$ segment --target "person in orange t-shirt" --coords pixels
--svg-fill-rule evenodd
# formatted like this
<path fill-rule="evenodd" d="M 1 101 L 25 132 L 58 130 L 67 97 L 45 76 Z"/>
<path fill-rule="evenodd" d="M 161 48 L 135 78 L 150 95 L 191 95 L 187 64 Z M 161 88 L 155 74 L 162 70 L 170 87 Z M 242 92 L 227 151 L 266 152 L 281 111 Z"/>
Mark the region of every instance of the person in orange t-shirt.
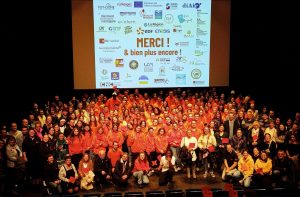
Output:
<path fill-rule="evenodd" d="M 123 153 L 121 149 L 120 150 L 118 142 L 113 142 L 113 148 L 108 151 L 107 156 L 110 159 L 112 167 L 112 173 L 114 173 L 115 165 L 117 161 L 118 160 L 120 159 Z"/>
<path fill-rule="evenodd" d="M 135 132 L 133 132 L 128 136 L 127 143 L 128 146 L 132 148 L 130 148 L 132 154 L 131 157 L 131 161 L 136 161 L 134 160 L 138 157 L 139 153 L 144 152 L 146 149 L 146 135 L 145 133 L 141 131 L 141 126 L 137 125 L 135 129 Z"/>
<path fill-rule="evenodd" d="M 116 124 L 114 124 L 112 128 L 112 131 L 109 132 L 107 136 L 108 146 L 109 144 L 109 149 L 112 149 L 113 147 L 113 142 L 117 142 L 119 146 L 119 148 L 121 148 L 123 143 L 124 143 L 124 137 L 122 133 L 118 130 L 118 125 Z"/>
<path fill-rule="evenodd" d="M 107 133 L 105 133 L 103 128 L 101 127 L 99 127 L 97 133 L 95 133 L 93 141 L 93 151 L 95 155 L 99 153 L 100 150 L 102 150 L 106 152 L 107 146 L 108 148 Z"/>
<path fill-rule="evenodd" d="M 158 134 L 155 139 L 155 144 L 157 156 L 159 159 L 160 161 L 161 156 L 162 156 L 166 153 L 168 146 L 169 142 L 168 144 L 168 137 L 166 133 L 164 128 L 160 128 Z"/>

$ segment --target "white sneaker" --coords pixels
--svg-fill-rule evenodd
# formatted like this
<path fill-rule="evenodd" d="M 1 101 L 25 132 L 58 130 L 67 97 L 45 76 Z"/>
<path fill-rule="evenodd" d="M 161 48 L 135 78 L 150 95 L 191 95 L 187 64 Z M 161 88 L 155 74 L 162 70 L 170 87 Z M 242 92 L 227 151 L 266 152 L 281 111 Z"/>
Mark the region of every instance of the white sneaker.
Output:
<path fill-rule="evenodd" d="M 207 178 L 207 173 L 206 171 L 203 175 L 204 178 Z"/>
<path fill-rule="evenodd" d="M 215 176 L 213 172 L 210 172 L 211 177 L 215 178 Z"/>

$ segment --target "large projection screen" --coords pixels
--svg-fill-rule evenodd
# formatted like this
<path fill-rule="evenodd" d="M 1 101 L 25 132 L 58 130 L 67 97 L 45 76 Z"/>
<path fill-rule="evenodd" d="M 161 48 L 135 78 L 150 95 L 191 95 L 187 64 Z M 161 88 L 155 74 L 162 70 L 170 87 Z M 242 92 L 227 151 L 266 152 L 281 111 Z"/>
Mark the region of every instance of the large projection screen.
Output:
<path fill-rule="evenodd" d="M 198 1 L 190 0 L 182 1 L 178 0 L 168 1 L 136 1 L 130 0 L 126 1 L 114 0 L 72 0 L 73 55 L 74 89 L 109 89 L 115 86 L 121 88 L 148 88 L 228 86 L 229 80 L 230 7 L 230 0 L 204 0 Z"/>

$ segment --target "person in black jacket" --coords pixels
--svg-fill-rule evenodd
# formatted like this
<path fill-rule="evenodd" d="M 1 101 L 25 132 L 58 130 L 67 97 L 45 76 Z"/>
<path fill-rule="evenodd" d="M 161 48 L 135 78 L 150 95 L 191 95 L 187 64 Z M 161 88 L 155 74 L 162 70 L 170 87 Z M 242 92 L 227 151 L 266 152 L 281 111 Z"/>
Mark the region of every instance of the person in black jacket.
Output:
<path fill-rule="evenodd" d="M 53 192 L 61 194 L 62 192 L 62 190 L 60 182 L 58 175 L 59 174 L 59 170 L 57 162 L 54 160 L 54 156 L 51 154 L 49 154 L 47 158 L 47 162 L 45 166 L 44 167 L 43 176 L 43 180 L 45 185 L 50 191 L 49 190 L 48 194 L 51 194 L 53 190 Z"/>
<path fill-rule="evenodd" d="M 41 140 L 37 137 L 33 128 L 30 128 L 29 131 L 28 135 L 24 140 L 22 145 L 22 149 L 24 156 L 25 162 L 26 160 L 27 175 L 30 181 L 31 178 L 32 180 L 32 184 L 34 185 L 38 185 L 39 183 L 39 178 L 41 177 L 41 173 L 42 167 L 39 161 L 40 161 L 39 148 Z"/>
<path fill-rule="evenodd" d="M 112 179 L 111 176 L 111 170 L 112 168 L 110 159 L 106 157 L 105 151 L 104 150 L 100 150 L 98 155 L 96 155 L 94 161 L 94 165 L 95 181 L 97 186 L 99 186 L 99 189 L 102 189 L 102 185 L 108 183 L 108 181 Z"/>
<path fill-rule="evenodd" d="M 123 153 L 122 157 L 116 162 L 115 166 L 115 170 L 113 174 L 112 175 L 114 184 L 115 184 L 120 187 L 126 187 L 128 184 L 128 180 L 131 174 L 131 171 L 128 160 L 128 153 Z"/>
<path fill-rule="evenodd" d="M 228 116 L 228 120 L 225 120 L 223 126 L 224 124 L 224 132 L 228 134 L 230 139 L 231 138 L 236 134 L 236 133 L 239 127 L 240 127 L 237 119 L 235 119 L 234 115 L 231 111 Z"/>
<path fill-rule="evenodd" d="M 43 141 L 40 143 L 39 150 L 41 162 L 40 165 L 44 166 L 47 162 L 47 157 L 49 154 L 53 154 L 53 147 L 51 147 L 51 145 L 49 141 L 49 137 L 46 133 L 43 137 Z"/>
<path fill-rule="evenodd" d="M 275 186 L 278 186 L 283 184 L 286 185 L 289 183 L 294 183 L 295 181 L 295 170 L 292 161 L 287 157 L 285 152 L 283 150 L 279 150 L 278 149 L 277 154 L 272 161 L 273 178 Z"/>

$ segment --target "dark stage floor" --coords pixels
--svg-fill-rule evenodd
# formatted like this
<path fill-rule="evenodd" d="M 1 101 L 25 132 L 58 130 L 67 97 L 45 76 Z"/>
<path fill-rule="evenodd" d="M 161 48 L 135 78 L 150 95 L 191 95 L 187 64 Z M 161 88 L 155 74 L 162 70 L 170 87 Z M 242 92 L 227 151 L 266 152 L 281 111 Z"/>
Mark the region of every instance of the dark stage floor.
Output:
<path fill-rule="evenodd" d="M 144 194 L 148 191 L 152 191 L 156 190 L 165 192 L 166 191 L 172 189 L 181 189 L 184 191 L 187 189 L 202 189 L 200 188 L 206 185 L 210 186 L 212 188 L 216 188 L 223 189 L 224 183 L 225 182 L 222 182 L 221 178 L 217 173 L 215 178 L 208 176 L 205 180 L 202 175 L 203 175 L 202 172 L 197 172 L 197 180 L 193 180 L 191 181 L 187 180 L 186 175 L 184 172 L 176 172 L 173 178 L 173 185 L 171 186 L 159 186 L 158 183 L 158 176 L 153 174 L 150 178 L 149 176 L 150 183 L 142 188 L 139 188 L 134 178 L 132 176 L 130 179 L 128 187 L 124 188 L 119 188 L 112 185 L 105 185 L 101 191 L 100 191 L 103 196 L 104 193 L 111 192 L 122 192 L 123 194 L 126 192 L 143 192 Z M 29 189 L 26 189 L 21 196 L 31 197 L 35 197 L 42 196 L 42 192 L 34 192 Z M 96 189 L 92 189 L 94 190 L 86 191 L 80 191 L 79 193 L 81 197 L 83 193 L 91 193 L 100 192 Z"/>
<path fill-rule="evenodd" d="M 104 186 L 102 190 L 98 191 L 96 188 L 92 190 L 88 191 L 80 191 L 76 197 L 87 197 L 86 194 L 91 194 L 91 197 L 98 197 L 101 193 L 101 197 L 110 192 L 118 192 L 125 196 L 126 192 L 142 192 L 146 197 L 146 193 L 152 191 L 160 191 L 167 194 L 167 191 L 178 190 L 183 190 L 183 196 L 202 196 L 202 194 L 196 193 L 185 195 L 187 191 L 195 189 L 200 189 L 204 186 L 209 186 L 213 190 L 223 190 L 225 183 L 221 179 L 220 175 L 216 173 L 215 179 L 209 176 L 205 179 L 202 177 L 203 173 L 199 171 L 197 174 L 197 180 L 188 181 L 184 172 L 178 172 L 174 174 L 172 186 L 158 186 L 158 176 L 156 175 L 149 177 L 150 183 L 142 188 L 139 188 L 134 178 L 131 176 L 128 187 L 124 188 L 120 188 L 110 185 Z M 259 188 L 253 188 L 249 190 L 248 196 L 252 196 L 259 197 L 259 196 L 266 197 L 294 197 L 299 196 L 300 191 L 300 187 L 292 187 L 276 188 L 269 190 L 261 189 L 265 187 L 263 185 Z M 42 195 L 41 190 L 33 192 L 35 191 L 29 188 L 31 187 L 26 187 L 25 191 L 19 196 L 26 197 L 41 197 Z M 241 186 L 235 185 L 235 189 L 238 190 L 238 196 L 241 197 L 243 196 L 244 190 Z M 214 192 L 212 196 L 226 197 L 230 195 L 219 192 Z M 180 195 L 162 195 L 165 196 L 171 197 L 176 196 L 182 196 Z"/>

